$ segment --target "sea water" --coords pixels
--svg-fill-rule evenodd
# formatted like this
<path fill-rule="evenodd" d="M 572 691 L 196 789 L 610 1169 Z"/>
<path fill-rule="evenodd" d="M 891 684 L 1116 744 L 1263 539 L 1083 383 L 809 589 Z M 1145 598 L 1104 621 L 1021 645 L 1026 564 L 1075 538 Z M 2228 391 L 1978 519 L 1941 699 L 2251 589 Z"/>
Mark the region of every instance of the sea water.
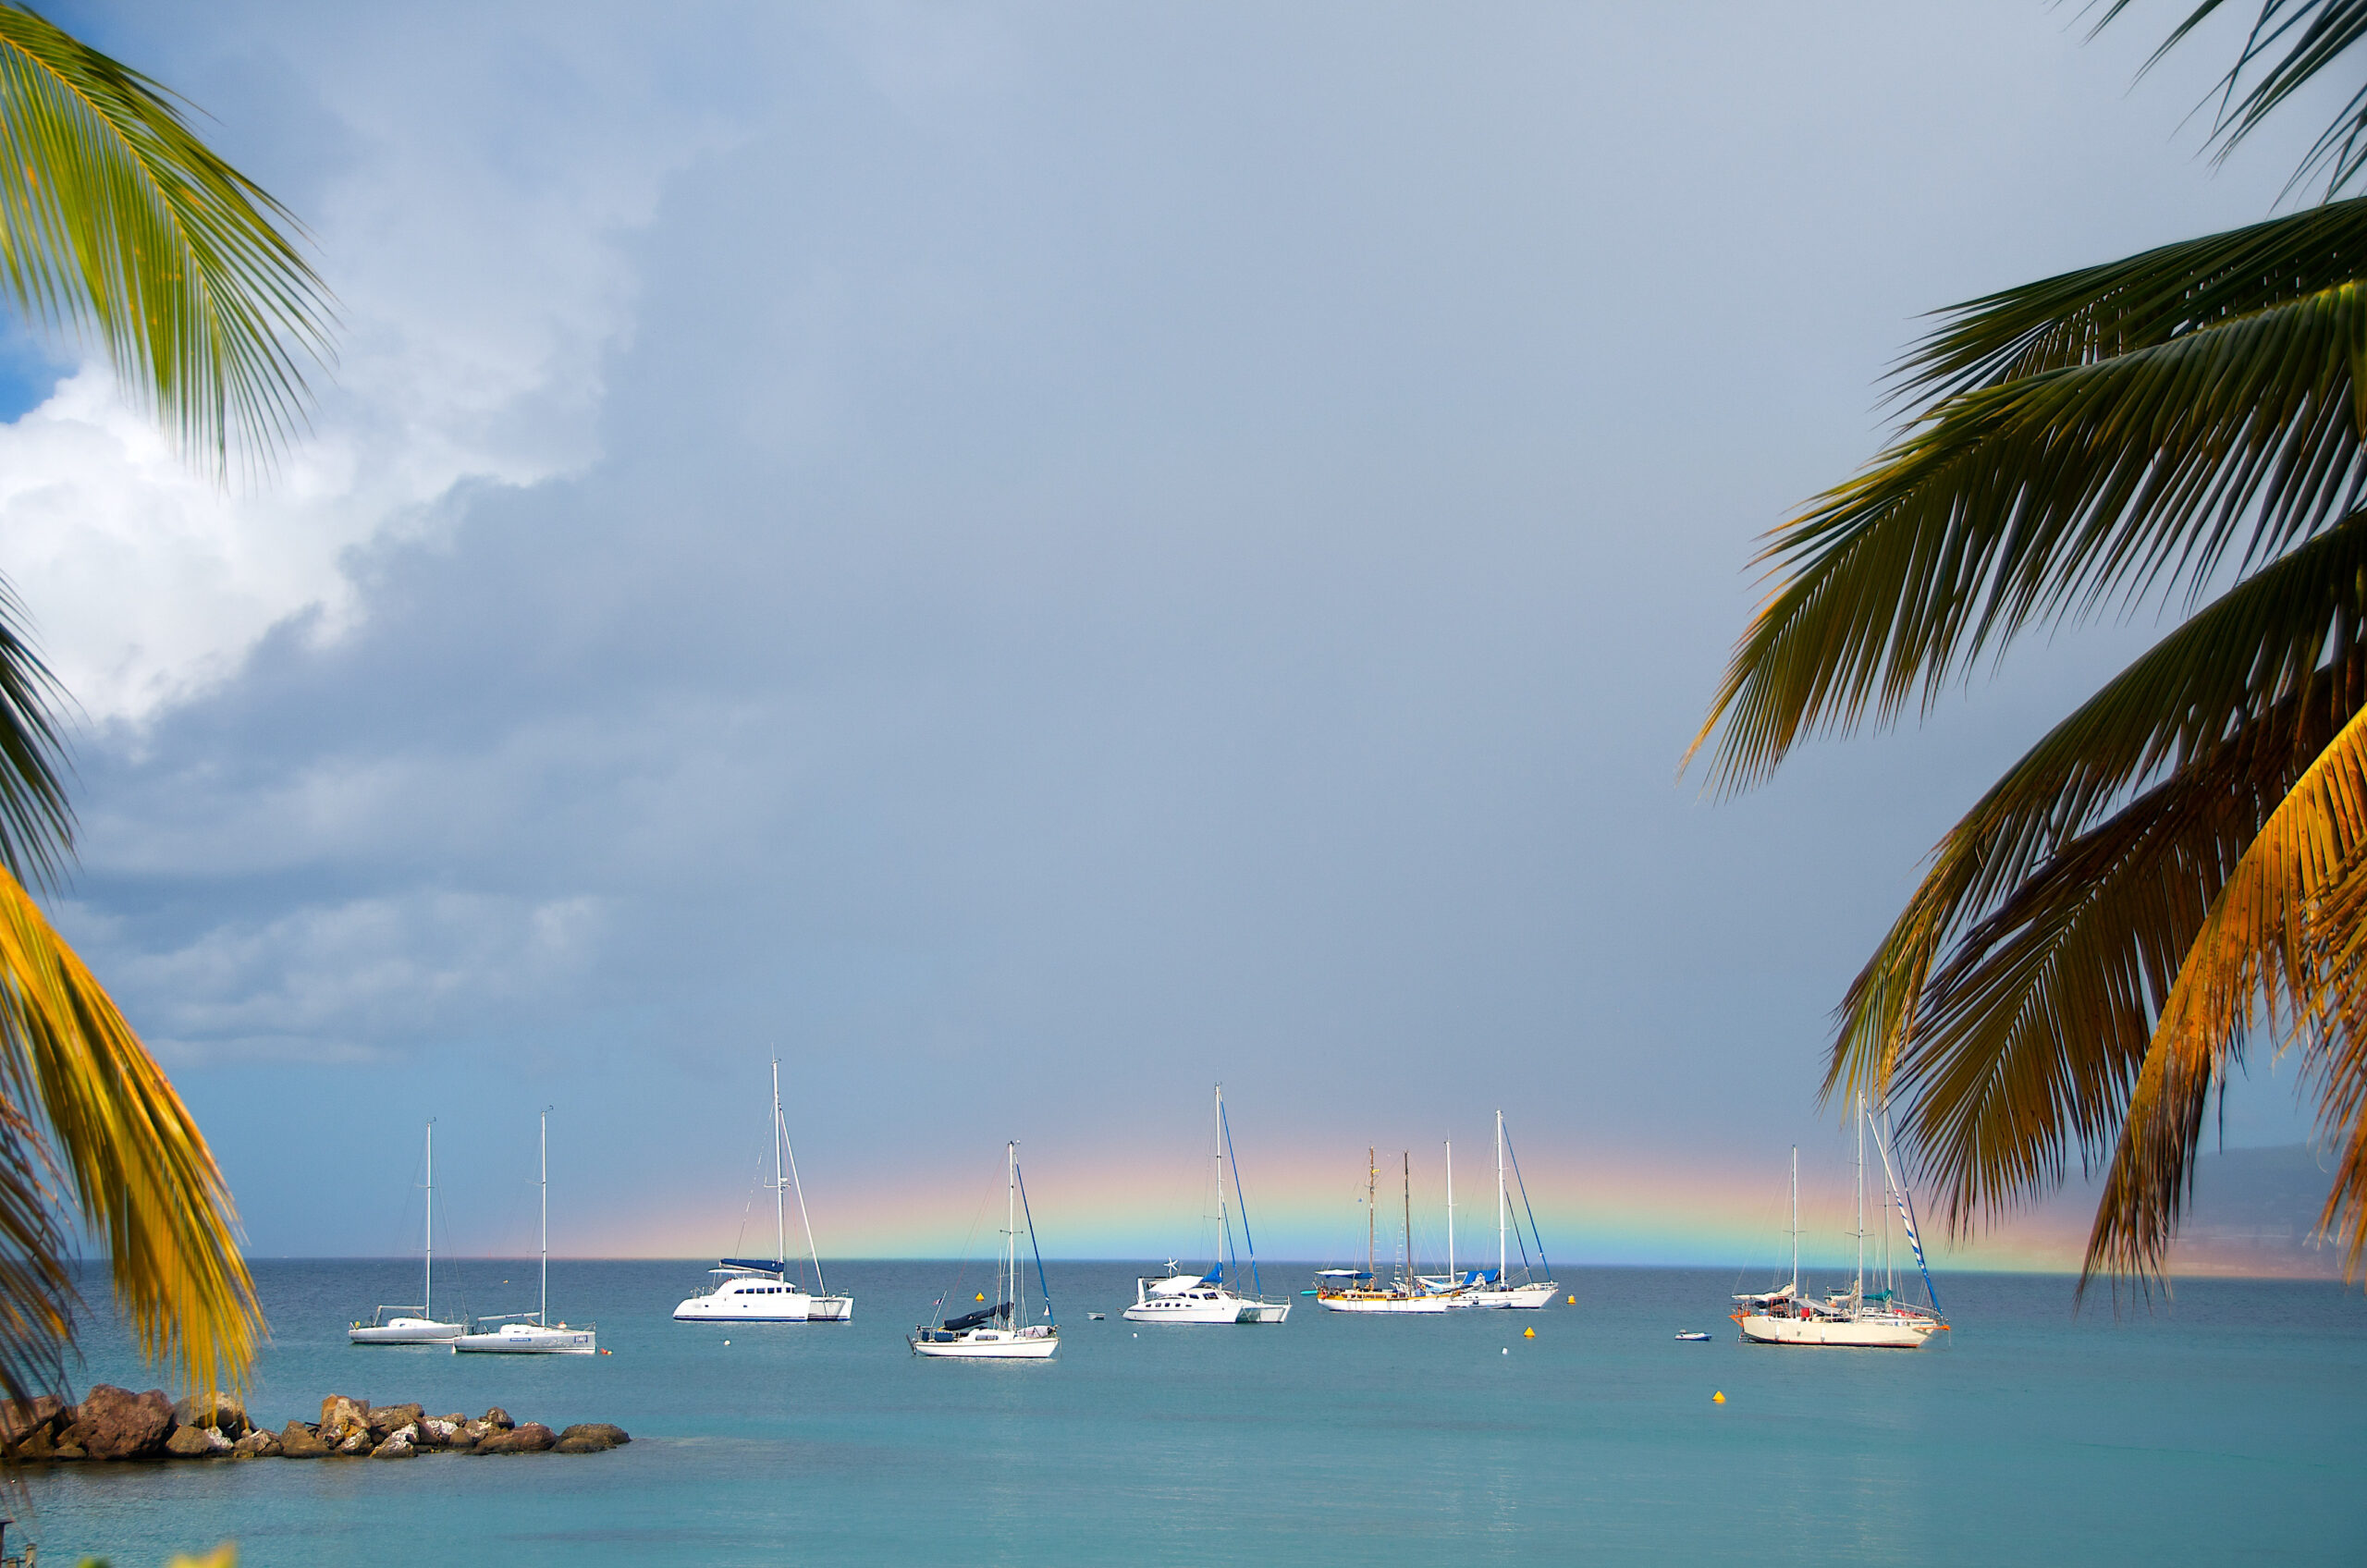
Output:
<path fill-rule="evenodd" d="M 1566 1268 L 1552 1308 L 1395 1318 L 1330 1315 L 1299 1294 L 1306 1270 L 1266 1266 L 1262 1282 L 1297 1305 L 1282 1327 L 1142 1327 L 1122 1320 L 1139 1268 L 1095 1262 L 1049 1265 L 1062 1343 L 1048 1364 L 916 1360 L 901 1336 L 945 1297 L 949 1315 L 991 1286 L 975 1265 L 831 1265 L 829 1285 L 856 1298 L 851 1325 L 699 1325 L 670 1322 L 672 1305 L 704 1282 L 698 1264 L 554 1262 L 551 1316 L 598 1324 L 599 1357 L 457 1356 L 443 1349 L 349 1346 L 343 1328 L 378 1302 L 416 1300 L 415 1264 L 264 1260 L 254 1270 L 274 1332 L 248 1403 L 261 1423 L 315 1417 L 326 1393 L 546 1422 L 616 1421 L 634 1441 L 604 1455 L 64 1465 L 31 1475 L 9 1510 L 52 1564 L 101 1555 L 126 1568 L 235 1538 L 245 1564 L 477 1560 L 512 1564 L 889 1562 L 1031 1564 L 1457 1558 L 1614 1563 L 2331 1562 L 2367 1557 L 2367 1300 L 2333 1283 L 2195 1280 L 2149 1307 L 2094 1295 L 2075 1313 L 2071 1280 L 2032 1276 L 1942 1277 L 1941 1298 L 1956 1326 L 1922 1353 L 1777 1349 L 1739 1344 L 1727 1319 L 1732 1271 Z M 462 1260 L 438 1268 L 438 1308 L 497 1312 L 533 1305 L 533 1265 Z M 112 1329 L 95 1325 L 78 1381 L 153 1386 Z"/>

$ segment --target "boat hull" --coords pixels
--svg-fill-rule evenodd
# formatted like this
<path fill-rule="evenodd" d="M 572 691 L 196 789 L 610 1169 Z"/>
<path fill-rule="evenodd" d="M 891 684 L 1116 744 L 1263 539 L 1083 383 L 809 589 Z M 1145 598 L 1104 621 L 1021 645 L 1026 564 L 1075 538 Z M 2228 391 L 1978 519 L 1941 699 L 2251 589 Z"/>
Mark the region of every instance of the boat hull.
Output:
<path fill-rule="evenodd" d="M 349 1331 L 349 1341 L 355 1344 L 393 1345 L 414 1344 L 448 1344 L 462 1336 L 466 1330 L 466 1325 L 437 1322 L 432 1319 L 399 1317 L 385 1324 L 355 1325 Z"/>
<path fill-rule="evenodd" d="M 1470 1305 L 1481 1308 L 1508 1309 L 1541 1309 L 1551 1304 L 1559 1288 L 1555 1282 L 1547 1281 L 1500 1289 L 1484 1287 L 1472 1292 L 1469 1298 Z"/>
<path fill-rule="evenodd" d="M 596 1354 L 596 1335 L 593 1329 L 511 1325 L 491 1333 L 463 1335 L 451 1341 L 454 1354 Z"/>
<path fill-rule="evenodd" d="M 1291 1305 L 1227 1295 L 1215 1300 L 1147 1299 L 1125 1309 L 1122 1317 L 1130 1321 L 1149 1324 L 1204 1325 L 1280 1324 L 1286 1321 Z"/>
<path fill-rule="evenodd" d="M 852 1318 L 852 1300 L 847 1296 L 809 1296 L 803 1293 L 779 1296 L 730 1296 L 703 1295 L 686 1299 L 672 1313 L 674 1320 L 697 1322 L 848 1322 Z"/>
<path fill-rule="evenodd" d="M 996 1329 L 983 1329 L 958 1333 L 948 1338 L 932 1337 L 937 1331 L 924 1330 L 907 1338 L 915 1354 L 932 1358 L 1040 1360 L 1052 1356 L 1058 1348 L 1058 1333 L 1033 1329 L 1011 1330 Z"/>
<path fill-rule="evenodd" d="M 1915 1350 L 1922 1347 L 1940 1325 L 1898 1318 L 1860 1319 L 1781 1317 L 1760 1314 L 1738 1314 L 1735 1320 L 1746 1341 L 1784 1346 Z"/>
<path fill-rule="evenodd" d="M 1447 1313 L 1458 1305 L 1454 1298 L 1440 1295 L 1398 1296 L 1377 1294 L 1318 1295 L 1318 1301 L 1326 1310 L 1334 1312 L 1385 1315 L 1431 1315 Z"/>

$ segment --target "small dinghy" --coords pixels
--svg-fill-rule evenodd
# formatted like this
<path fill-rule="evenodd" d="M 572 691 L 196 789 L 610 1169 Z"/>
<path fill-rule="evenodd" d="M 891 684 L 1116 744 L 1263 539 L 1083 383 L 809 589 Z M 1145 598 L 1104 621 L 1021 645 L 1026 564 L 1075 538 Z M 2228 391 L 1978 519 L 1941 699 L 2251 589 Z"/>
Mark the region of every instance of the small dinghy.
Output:
<path fill-rule="evenodd" d="M 1698 1330 L 1678 1332 L 1674 1337 L 1677 1341 L 1690 1342 L 1699 1342 L 1708 1341 L 1711 1337 L 1709 1332 Z"/>

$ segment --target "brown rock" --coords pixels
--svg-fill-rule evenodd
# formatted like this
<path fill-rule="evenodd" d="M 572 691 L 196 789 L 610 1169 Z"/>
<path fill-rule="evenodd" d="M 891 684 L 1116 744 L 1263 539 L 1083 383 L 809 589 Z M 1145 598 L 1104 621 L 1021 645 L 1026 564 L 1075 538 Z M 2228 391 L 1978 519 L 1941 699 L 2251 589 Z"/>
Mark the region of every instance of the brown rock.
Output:
<path fill-rule="evenodd" d="M 622 1445 L 631 1441 L 629 1435 L 621 1427 L 607 1423 L 582 1423 L 566 1427 L 559 1435 L 560 1444 L 580 1440 L 595 1442 L 602 1449 Z M 566 1452 L 591 1452 L 591 1450 L 566 1450 Z"/>
<path fill-rule="evenodd" d="M 366 1454 L 378 1446 L 365 1427 L 355 1427 L 348 1429 L 332 1449 L 333 1453 L 340 1455 L 352 1455 Z"/>
<path fill-rule="evenodd" d="M 290 1420 L 279 1435 L 280 1452 L 284 1456 L 291 1458 L 312 1458 L 324 1456 L 330 1452 L 332 1445 L 325 1441 L 305 1424 Z"/>
<path fill-rule="evenodd" d="M 478 1419 L 470 1419 L 461 1423 L 455 1438 L 456 1442 L 465 1441 L 472 1444 L 499 1430 Z"/>
<path fill-rule="evenodd" d="M 55 1432 L 49 1427 L 38 1427 L 9 1451 L 10 1456 L 19 1462 L 39 1462 L 53 1458 L 56 1452 L 57 1444 Z"/>
<path fill-rule="evenodd" d="M 194 1426 L 178 1426 L 173 1429 L 165 1445 L 165 1452 L 175 1458 L 207 1458 L 228 1455 L 232 1448 L 231 1440 L 212 1427 Z"/>
<path fill-rule="evenodd" d="M 52 1463 L 77 1463 L 85 1461 L 90 1457 L 84 1449 L 75 1444 L 61 1444 L 48 1457 Z"/>
<path fill-rule="evenodd" d="M 233 1445 L 232 1457 L 238 1460 L 243 1460 L 278 1456 L 284 1452 L 284 1446 L 280 1439 L 269 1432 L 258 1428 L 249 1431 Z"/>
<path fill-rule="evenodd" d="M 70 1409 L 55 1395 L 42 1395 L 31 1401 L 0 1403 L 0 1446 L 18 1444 L 37 1432 L 54 1432 L 70 1418 Z"/>
<path fill-rule="evenodd" d="M 404 1426 L 415 1426 L 423 1416 L 423 1408 L 416 1403 L 372 1409 L 367 1413 L 367 1426 L 374 1436 L 384 1439 Z"/>
<path fill-rule="evenodd" d="M 373 1459 L 408 1459 L 415 1456 L 416 1450 L 413 1439 L 417 1428 L 407 1425 L 397 1429 L 384 1441 L 371 1451 Z"/>
<path fill-rule="evenodd" d="M 340 1395 L 332 1395 L 323 1400 L 317 1430 L 322 1439 L 335 1446 L 357 1429 L 367 1434 L 369 1409 L 366 1403 Z"/>
<path fill-rule="evenodd" d="M 557 1441 L 556 1436 L 547 1427 L 538 1423 L 528 1423 L 509 1430 L 491 1435 L 476 1445 L 474 1452 L 479 1454 L 538 1452 L 551 1449 Z"/>
<path fill-rule="evenodd" d="M 177 1427 L 196 1427 L 219 1431 L 226 1439 L 235 1441 L 251 1428 L 245 1408 L 235 1397 L 217 1393 L 208 1396 L 190 1396 L 173 1405 L 172 1415 Z"/>
<path fill-rule="evenodd" d="M 419 1422 L 414 1443 L 421 1448 L 440 1449 L 450 1447 L 460 1429 L 460 1424 L 445 1418 L 424 1417 Z"/>
<path fill-rule="evenodd" d="M 80 1405 L 73 1431 L 80 1436 L 79 1445 L 93 1459 L 110 1460 L 149 1458 L 162 1453 L 172 1428 L 172 1405 L 159 1390 L 137 1394 L 107 1384 L 95 1385 Z"/>
<path fill-rule="evenodd" d="M 514 1428 L 515 1424 L 506 1411 L 499 1406 L 489 1407 L 482 1420 L 485 1427 L 500 1430 L 509 1430 Z"/>

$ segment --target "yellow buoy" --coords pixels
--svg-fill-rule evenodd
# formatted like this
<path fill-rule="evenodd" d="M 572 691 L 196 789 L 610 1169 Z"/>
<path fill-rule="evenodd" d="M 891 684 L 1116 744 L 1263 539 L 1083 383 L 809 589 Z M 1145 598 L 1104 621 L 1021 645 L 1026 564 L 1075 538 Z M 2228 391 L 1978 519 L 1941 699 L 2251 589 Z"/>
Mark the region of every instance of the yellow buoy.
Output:
<path fill-rule="evenodd" d="M 1575 1305 L 1575 1294 L 1570 1294 L 1565 1299 L 1567 1305 Z"/>
<path fill-rule="evenodd" d="M 1531 1326 L 1524 1330 L 1524 1337 L 1529 1339 L 1534 1339 L 1536 1336 L 1536 1329 Z"/>
<path fill-rule="evenodd" d="M 1722 1390 L 1713 1392 L 1713 1403 L 1722 1404 L 1725 1403 L 1725 1397 Z"/>
<path fill-rule="evenodd" d="M 975 1296 L 975 1300 L 982 1303 L 985 1299 L 982 1292 Z"/>

